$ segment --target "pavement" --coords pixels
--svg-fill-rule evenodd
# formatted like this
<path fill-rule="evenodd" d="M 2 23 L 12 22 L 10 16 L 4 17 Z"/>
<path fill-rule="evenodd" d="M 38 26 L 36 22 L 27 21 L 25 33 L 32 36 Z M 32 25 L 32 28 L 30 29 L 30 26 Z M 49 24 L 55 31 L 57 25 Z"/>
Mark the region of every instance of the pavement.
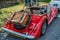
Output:
<path fill-rule="evenodd" d="M 60 40 L 60 17 L 59 17 L 55 19 L 54 19 L 52 23 L 47 27 L 47 31 L 46 32 L 44 36 L 43 34 L 43 36 L 38 38 L 37 40 Z M 14 36 L 8 35 L 7 37 L 4 33 L 0 33 L 0 40 L 25 40 L 21 38 L 18 38 Z"/>

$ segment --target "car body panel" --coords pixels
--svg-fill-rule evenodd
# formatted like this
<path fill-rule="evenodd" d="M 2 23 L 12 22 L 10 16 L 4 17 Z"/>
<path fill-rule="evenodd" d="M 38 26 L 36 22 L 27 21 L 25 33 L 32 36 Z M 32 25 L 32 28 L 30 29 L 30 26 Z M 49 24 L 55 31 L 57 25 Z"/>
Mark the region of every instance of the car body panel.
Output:
<path fill-rule="evenodd" d="M 28 26 L 28 31 L 28 35 L 33 35 L 34 37 L 35 38 L 36 38 L 40 35 L 42 26 L 45 19 L 46 19 L 45 15 L 46 17 L 46 14 L 43 14 L 43 16 L 33 15 L 31 15 L 31 20 Z M 21 30 L 17 30 L 15 29 L 13 24 L 10 24 L 7 22 L 4 27 L 5 28 L 6 28 L 13 31 L 20 33 L 25 34 L 27 33 L 26 30 L 26 28 Z M 39 33 L 39 31 L 40 31 L 40 32 Z"/>
<path fill-rule="evenodd" d="M 48 24 L 50 24 L 55 17 L 56 17 L 58 12 L 58 8 L 54 7 L 52 8 L 51 9 L 51 10 L 50 14 L 48 18 L 50 18 L 48 20 Z"/>

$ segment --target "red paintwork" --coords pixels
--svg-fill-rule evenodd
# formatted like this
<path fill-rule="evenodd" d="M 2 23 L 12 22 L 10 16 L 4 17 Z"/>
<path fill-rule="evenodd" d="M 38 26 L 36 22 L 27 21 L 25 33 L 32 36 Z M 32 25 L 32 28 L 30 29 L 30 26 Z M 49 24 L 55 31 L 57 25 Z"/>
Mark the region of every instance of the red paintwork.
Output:
<path fill-rule="evenodd" d="M 51 7 L 51 12 L 48 18 L 50 19 L 48 19 L 48 23 L 49 25 L 56 16 L 58 11 L 58 8 L 54 7 L 52 9 Z"/>
<path fill-rule="evenodd" d="M 48 24 L 50 24 L 56 15 L 58 9 L 56 8 L 52 8 L 49 18 L 46 13 L 45 13 L 41 15 L 36 15 L 34 14 L 30 15 L 31 19 L 31 20 L 28 26 L 28 35 L 33 35 L 35 37 L 33 38 L 38 38 L 40 36 L 38 35 L 42 35 L 41 34 L 42 29 L 41 31 L 42 27 L 43 24 L 45 19 L 49 20 L 48 21 Z M 6 28 L 10 30 L 24 34 L 26 33 L 26 28 L 21 30 L 17 30 L 15 29 L 13 24 L 9 24 L 7 21 L 4 26 L 4 28 Z"/>

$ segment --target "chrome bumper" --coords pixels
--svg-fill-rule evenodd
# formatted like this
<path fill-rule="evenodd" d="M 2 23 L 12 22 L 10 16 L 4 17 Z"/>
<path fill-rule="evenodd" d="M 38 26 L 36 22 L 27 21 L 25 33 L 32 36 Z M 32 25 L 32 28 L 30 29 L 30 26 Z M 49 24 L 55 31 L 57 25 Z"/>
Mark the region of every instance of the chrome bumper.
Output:
<path fill-rule="evenodd" d="M 16 32 L 13 31 L 3 27 L 2 29 L 7 32 L 13 34 L 14 34 L 21 37 L 32 39 L 34 39 L 34 36 L 27 35 Z"/>

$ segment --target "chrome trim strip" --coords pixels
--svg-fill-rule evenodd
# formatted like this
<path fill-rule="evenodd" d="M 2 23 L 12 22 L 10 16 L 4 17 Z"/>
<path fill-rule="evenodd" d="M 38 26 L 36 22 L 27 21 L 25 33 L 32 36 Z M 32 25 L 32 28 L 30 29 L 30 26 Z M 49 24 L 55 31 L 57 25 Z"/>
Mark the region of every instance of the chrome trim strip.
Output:
<path fill-rule="evenodd" d="M 3 30 L 10 33 L 14 34 L 18 36 L 25 37 L 25 38 L 34 39 L 34 36 L 27 35 L 15 32 L 3 27 L 2 28 Z"/>

